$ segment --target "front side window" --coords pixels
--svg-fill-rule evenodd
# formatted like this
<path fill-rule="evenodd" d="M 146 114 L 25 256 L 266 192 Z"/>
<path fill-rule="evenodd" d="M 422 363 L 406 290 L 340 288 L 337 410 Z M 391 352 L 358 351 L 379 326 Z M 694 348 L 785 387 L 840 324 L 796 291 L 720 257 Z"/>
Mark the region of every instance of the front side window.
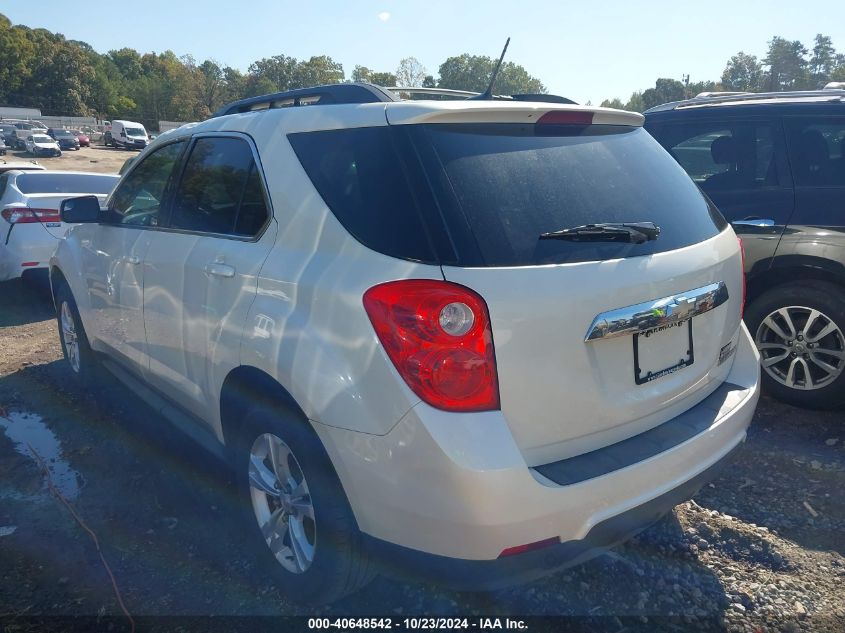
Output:
<path fill-rule="evenodd" d="M 197 140 L 192 149 L 174 198 L 170 227 L 189 231 L 227 235 L 254 236 L 261 230 L 267 220 L 267 212 L 261 180 L 249 145 L 244 139 L 223 137 L 205 137 Z"/>
<path fill-rule="evenodd" d="M 134 170 L 124 178 L 112 196 L 109 206 L 111 223 L 141 226 L 158 226 L 161 205 L 173 170 L 185 145 L 183 140 L 165 146 L 144 157 Z"/>
<path fill-rule="evenodd" d="M 780 186 L 775 155 L 774 133 L 771 125 L 764 122 L 688 121 L 690 122 L 666 124 L 654 132 L 658 140 L 665 147 L 698 185 L 706 192 L 744 190 Z"/>
<path fill-rule="evenodd" d="M 845 117 L 827 117 L 825 118 L 790 118 L 785 120 L 790 150 L 790 162 L 796 186 L 845 186 Z"/>

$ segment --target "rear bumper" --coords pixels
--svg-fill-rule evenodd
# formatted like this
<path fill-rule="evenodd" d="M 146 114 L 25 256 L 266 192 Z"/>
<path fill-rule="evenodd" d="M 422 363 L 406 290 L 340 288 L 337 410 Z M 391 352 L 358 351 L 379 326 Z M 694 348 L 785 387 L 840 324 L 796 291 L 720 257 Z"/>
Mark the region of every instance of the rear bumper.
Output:
<path fill-rule="evenodd" d="M 453 415 L 418 403 L 386 436 L 375 436 L 314 424 L 334 464 L 363 533 L 399 548 L 392 553 L 402 559 L 405 548 L 436 557 L 413 565 L 450 567 L 447 562 L 431 563 L 442 558 L 490 574 L 495 569 L 503 569 L 507 578 L 527 579 L 595 556 L 595 549 L 607 547 L 627 538 L 694 493 L 744 439 L 759 396 L 759 357 L 743 324 L 728 381 L 732 386 L 720 406 L 706 400 L 683 414 L 696 417 L 696 432 L 637 461 L 621 463 L 573 483 L 560 484 L 527 465 L 500 411 Z M 562 545 L 512 557 L 498 558 L 504 549 L 556 538 Z M 474 571 L 467 571 L 468 584 L 473 584 Z M 452 569 L 449 576 L 461 577 Z"/>
<path fill-rule="evenodd" d="M 671 511 L 675 506 L 691 498 L 731 462 L 738 450 L 736 448 L 713 465 L 676 488 L 653 499 L 593 526 L 583 539 L 573 540 L 516 555 L 489 560 L 464 560 L 428 554 L 372 538 L 366 540 L 369 550 L 389 572 L 399 576 L 406 575 L 447 586 L 456 590 L 495 590 L 532 581 L 590 560 L 612 547 L 628 540 L 649 527 Z"/>
<path fill-rule="evenodd" d="M 56 247 L 58 239 L 49 234 L 44 227 L 36 224 L 14 225 L 9 233 L 9 225 L 7 224 L 0 233 L 0 282 L 21 277 L 26 271 L 40 269 L 48 267 L 50 258 Z M 31 264 L 23 267 L 24 263 Z"/>

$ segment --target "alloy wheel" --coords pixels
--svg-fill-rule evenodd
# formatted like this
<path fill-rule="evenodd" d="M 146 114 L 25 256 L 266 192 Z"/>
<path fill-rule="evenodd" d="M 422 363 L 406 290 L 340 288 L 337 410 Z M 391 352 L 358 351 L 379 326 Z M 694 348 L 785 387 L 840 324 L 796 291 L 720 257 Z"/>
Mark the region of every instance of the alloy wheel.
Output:
<path fill-rule="evenodd" d="M 75 327 L 75 323 L 70 306 L 67 301 L 63 301 L 61 308 L 61 324 L 64 346 L 67 357 L 72 369 L 75 373 L 79 373 L 81 368 L 79 343 Z"/>
<path fill-rule="evenodd" d="M 254 514 L 266 543 L 280 564 L 288 571 L 295 574 L 305 573 L 313 562 L 316 546 L 316 525 L 314 508 L 307 482 L 298 461 L 286 443 L 273 433 L 265 433 L 256 439 L 251 448 L 249 462 L 249 477 L 250 491 Z"/>
<path fill-rule="evenodd" d="M 773 311 L 762 320 L 755 335 L 755 343 L 761 354 L 762 367 L 774 380 L 792 389 L 811 390 L 823 388 L 838 378 L 845 368 L 845 336 L 837 324 L 828 316 L 816 309 L 800 306 L 786 306 Z"/>

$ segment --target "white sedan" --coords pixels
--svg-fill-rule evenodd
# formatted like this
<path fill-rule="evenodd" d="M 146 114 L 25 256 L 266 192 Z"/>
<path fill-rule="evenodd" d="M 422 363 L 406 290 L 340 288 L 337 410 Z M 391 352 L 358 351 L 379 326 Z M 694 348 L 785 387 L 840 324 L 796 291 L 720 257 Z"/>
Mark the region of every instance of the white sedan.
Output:
<path fill-rule="evenodd" d="M 46 134 L 32 134 L 28 136 L 25 141 L 25 148 L 27 153 L 38 156 L 61 156 L 61 150 L 57 141 Z"/>
<path fill-rule="evenodd" d="M 0 281 L 21 277 L 26 272 L 47 268 L 50 257 L 58 242 L 71 226 L 62 222 L 59 213 L 60 204 L 65 198 L 94 194 L 103 202 L 119 180 L 118 175 L 60 171 L 31 171 L 11 170 L 0 175 L 0 271 Z"/>

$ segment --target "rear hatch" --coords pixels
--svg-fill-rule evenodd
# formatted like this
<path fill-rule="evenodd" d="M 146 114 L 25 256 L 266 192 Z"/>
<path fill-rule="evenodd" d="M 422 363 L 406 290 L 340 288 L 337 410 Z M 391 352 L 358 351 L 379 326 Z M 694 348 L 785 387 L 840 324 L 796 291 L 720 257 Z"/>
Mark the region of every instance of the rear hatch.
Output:
<path fill-rule="evenodd" d="M 569 109 L 548 114 L 538 107 L 458 104 L 389 104 L 387 112 L 392 134 L 343 130 L 314 149 L 321 162 L 302 161 L 318 189 L 337 215 L 338 199 L 317 174 L 338 146 L 346 152 L 335 188 L 354 192 L 356 198 L 385 195 L 394 203 L 379 225 L 390 228 L 390 239 L 375 240 L 360 229 L 359 220 L 340 219 L 364 244 L 391 255 L 440 264 L 445 279 L 472 288 L 487 302 L 492 326 L 502 411 L 529 465 L 536 465 L 587 452 L 640 433 L 678 415 L 706 397 L 725 379 L 739 326 L 742 297 L 741 251 L 735 234 L 680 167 L 641 126 L 640 115 L 603 110 Z M 539 236 L 591 223 L 653 223 L 661 230 L 656 240 L 597 241 Z M 360 189 L 364 178 L 382 183 L 382 191 Z M 358 142 L 344 143 L 343 134 L 359 135 Z M 303 147 L 294 139 L 294 148 L 303 160 Z M 357 143 L 367 149 L 353 156 Z"/>

